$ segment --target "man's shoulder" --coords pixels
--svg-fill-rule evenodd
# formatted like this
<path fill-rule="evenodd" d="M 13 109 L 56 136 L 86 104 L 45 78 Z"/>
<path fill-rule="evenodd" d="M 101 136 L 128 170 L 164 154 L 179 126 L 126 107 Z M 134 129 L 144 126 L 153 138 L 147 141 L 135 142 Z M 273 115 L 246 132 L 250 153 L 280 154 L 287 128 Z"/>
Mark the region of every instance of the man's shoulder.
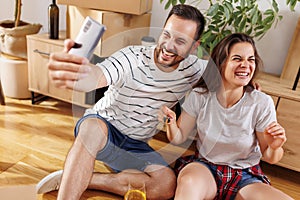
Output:
<path fill-rule="evenodd" d="M 206 66 L 208 62 L 208 60 L 206 60 L 199 58 L 195 55 L 192 54 L 190 55 L 186 58 L 187 64 L 191 64 L 200 65 Z"/>
<path fill-rule="evenodd" d="M 202 73 L 203 73 L 207 66 L 207 61 L 199 58 L 197 56 L 193 55 L 189 55 L 181 64 L 180 67 L 183 71 L 188 71 L 192 73 L 197 73 L 200 77 Z"/>
<path fill-rule="evenodd" d="M 124 47 L 120 49 L 108 57 L 113 57 L 118 59 L 118 60 L 122 58 L 127 59 L 130 57 L 132 60 L 132 58 L 137 59 L 145 57 L 151 57 L 151 49 L 147 48 L 146 46 L 138 45 L 131 45 Z"/>
<path fill-rule="evenodd" d="M 129 54 L 140 55 L 149 57 L 152 56 L 153 52 L 155 48 L 155 46 L 151 46 L 137 45 L 129 45 L 131 46 L 127 46 L 120 50 L 123 54 Z"/>

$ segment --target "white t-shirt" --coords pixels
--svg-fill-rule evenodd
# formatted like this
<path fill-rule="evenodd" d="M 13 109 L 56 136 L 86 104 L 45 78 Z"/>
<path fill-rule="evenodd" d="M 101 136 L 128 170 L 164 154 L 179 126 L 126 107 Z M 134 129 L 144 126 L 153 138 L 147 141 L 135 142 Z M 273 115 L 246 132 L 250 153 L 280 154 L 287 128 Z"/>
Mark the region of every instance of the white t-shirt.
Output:
<path fill-rule="evenodd" d="M 255 133 L 255 131 L 260 132 L 264 132 L 264 130 L 271 122 L 276 121 L 276 111 L 271 97 L 259 91 L 255 90 L 251 91 L 247 89 L 243 96 L 236 104 L 229 108 L 225 108 L 220 105 L 217 99 L 215 91 L 201 94 L 195 91 L 200 91 L 203 89 L 195 88 L 187 97 L 182 107 L 190 115 L 196 118 L 196 123 L 198 135 L 197 146 L 200 156 L 215 164 L 228 165 L 233 168 L 247 168 L 259 163 L 261 156 L 262 156 Z"/>
<path fill-rule="evenodd" d="M 170 107 L 174 106 L 192 87 L 199 79 L 206 67 L 207 61 L 198 59 L 196 56 L 191 55 L 180 63 L 179 67 L 175 71 L 168 73 L 162 71 L 155 65 L 154 58 L 154 52 L 155 46 L 129 46 L 115 53 L 107 59 L 98 65 L 103 71 L 109 85 L 110 85 L 104 96 L 97 102 L 93 108 L 86 111 L 86 114 L 93 113 L 97 113 L 109 121 L 124 134 L 132 138 L 145 141 L 149 140 L 154 135 L 157 133 L 156 128 L 158 124 L 157 114 L 162 105 L 166 105 Z"/>

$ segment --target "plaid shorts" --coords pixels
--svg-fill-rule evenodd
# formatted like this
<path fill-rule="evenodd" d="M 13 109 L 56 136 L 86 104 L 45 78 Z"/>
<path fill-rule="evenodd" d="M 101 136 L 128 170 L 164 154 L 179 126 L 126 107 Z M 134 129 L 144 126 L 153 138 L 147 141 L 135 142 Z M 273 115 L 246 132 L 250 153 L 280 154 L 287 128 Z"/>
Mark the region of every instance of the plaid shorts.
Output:
<path fill-rule="evenodd" d="M 174 168 L 174 169 L 177 176 L 181 169 L 188 164 L 192 162 L 199 162 L 205 165 L 209 168 L 213 175 L 215 179 L 217 186 L 217 192 L 216 196 L 213 200 L 234 200 L 238 191 L 243 187 L 249 184 L 256 182 L 260 182 L 270 184 L 270 182 L 267 177 L 263 173 L 259 164 L 256 165 L 249 168 L 243 169 L 235 169 L 225 165 L 217 165 L 210 162 L 202 158 L 198 158 L 198 151 L 196 154 L 183 157 L 177 159 Z"/>

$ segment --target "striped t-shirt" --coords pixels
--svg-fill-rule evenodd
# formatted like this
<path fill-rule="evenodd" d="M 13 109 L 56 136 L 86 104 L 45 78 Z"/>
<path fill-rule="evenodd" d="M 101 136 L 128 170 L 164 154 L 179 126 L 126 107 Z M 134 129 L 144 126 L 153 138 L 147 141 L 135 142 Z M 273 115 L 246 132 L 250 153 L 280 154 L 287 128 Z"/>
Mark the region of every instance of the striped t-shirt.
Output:
<path fill-rule="evenodd" d="M 85 114 L 97 113 L 106 119 L 123 133 L 134 139 L 146 141 L 156 134 L 156 128 L 158 124 L 157 116 L 158 112 L 162 105 L 166 105 L 170 107 L 174 106 L 179 100 L 183 98 L 186 92 L 191 89 L 193 85 L 197 82 L 204 71 L 208 61 L 198 59 L 196 56 L 191 55 L 180 63 L 179 67 L 175 70 L 171 72 L 163 72 L 155 65 L 154 58 L 154 52 L 155 46 L 148 47 L 140 46 L 129 46 L 115 53 L 111 56 L 101 63 L 97 64 L 102 70 L 107 80 L 109 87 L 102 98 L 97 102 L 93 108 L 87 110 Z"/>

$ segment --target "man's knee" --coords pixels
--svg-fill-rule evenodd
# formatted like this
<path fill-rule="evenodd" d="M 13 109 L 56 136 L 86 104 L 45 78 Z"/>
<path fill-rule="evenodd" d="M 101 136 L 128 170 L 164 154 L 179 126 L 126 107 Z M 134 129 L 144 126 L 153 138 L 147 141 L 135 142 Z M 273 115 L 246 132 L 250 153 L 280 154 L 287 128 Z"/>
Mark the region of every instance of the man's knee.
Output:
<path fill-rule="evenodd" d="M 176 178 L 175 174 L 172 169 L 171 169 L 167 167 L 163 167 L 163 168 L 156 171 L 152 171 L 148 174 L 151 176 L 151 180 L 147 188 L 147 199 L 169 199 L 173 197 L 175 193 L 176 185 Z"/>
<path fill-rule="evenodd" d="M 95 118 L 86 118 L 80 125 L 77 135 L 77 140 L 80 140 L 81 142 L 90 153 L 94 156 L 96 156 L 97 152 L 104 148 L 105 144 L 106 144 L 107 140 L 108 131 L 106 123 L 101 119 Z"/>

